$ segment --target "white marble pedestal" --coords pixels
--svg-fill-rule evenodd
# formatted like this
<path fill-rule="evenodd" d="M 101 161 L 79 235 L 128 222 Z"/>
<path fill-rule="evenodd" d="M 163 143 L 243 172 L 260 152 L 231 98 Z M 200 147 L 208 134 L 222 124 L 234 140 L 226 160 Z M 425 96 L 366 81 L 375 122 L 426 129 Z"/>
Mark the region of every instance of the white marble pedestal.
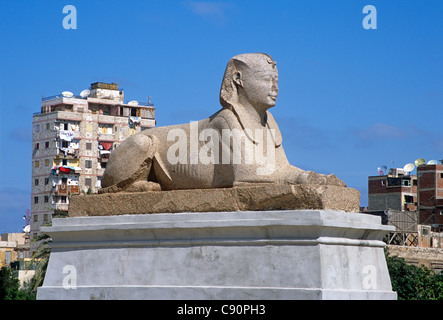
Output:
<path fill-rule="evenodd" d="M 392 289 L 384 255 L 382 237 L 393 228 L 381 225 L 379 217 L 363 214 L 321 210 L 289 210 L 279 211 L 223 212 L 156 214 L 66 218 L 54 219 L 52 227 L 41 228 L 53 238 L 51 255 L 43 286 L 38 289 L 37 299 L 183 299 L 187 300 L 210 299 L 266 299 L 396 299 L 396 294 Z"/>

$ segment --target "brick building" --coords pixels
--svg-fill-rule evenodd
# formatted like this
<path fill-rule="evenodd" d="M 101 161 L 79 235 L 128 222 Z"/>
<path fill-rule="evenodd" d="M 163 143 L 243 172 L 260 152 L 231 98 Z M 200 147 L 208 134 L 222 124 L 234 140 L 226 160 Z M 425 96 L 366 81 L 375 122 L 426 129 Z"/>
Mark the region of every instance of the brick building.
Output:
<path fill-rule="evenodd" d="M 417 167 L 418 185 L 418 204 L 420 225 L 421 224 L 431 225 L 433 230 L 439 232 L 443 231 L 443 164 L 428 164 Z"/>
<path fill-rule="evenodd" d="M 417 176 L 406 174 L 403 169 L 398 169 L 392 168 L 387 175 L 372 176 L 368 177 L 368 211 L 384 211 L 389 209 L 401 211 L 413 211 L 417 209 Z"/>
<path fill-rule="evenodd" d="M 421 225 L 430 225 L 433 231 L 439 232 L 443 231 L 443 160 L 440 160 L 440 164 L 426 164 L 417 166 L 417 175 L 410 175 L 405 173 L 403 169 L 391 169 L 387 175 L 372 176 L 368 177 L 368 213 L 377 214 L 377 213 L 384 217 L 388 211 L 409 212 L 418 211 L 418 219 L 417 223 Z"/>

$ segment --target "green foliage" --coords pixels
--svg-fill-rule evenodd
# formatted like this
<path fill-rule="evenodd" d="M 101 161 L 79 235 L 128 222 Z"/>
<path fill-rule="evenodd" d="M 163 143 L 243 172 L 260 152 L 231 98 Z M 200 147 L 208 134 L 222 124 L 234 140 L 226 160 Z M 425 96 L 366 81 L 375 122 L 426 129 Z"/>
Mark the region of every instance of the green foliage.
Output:
<path fill-rule="evenodd" d="M 49 260 L 50 250 L 49 244 L 51 240 L 49 236 L 45 234 L 41 234 L 33 239 L 33 243 L 38 243 L 38 247 L 27 267 L 28 268 L 32 265 L 36 266 L 34 277 L 29 281 L 24 283 L 22 288 L 20 288 L 20 284 L 18 278 L 16 278 L 13 271 L 8 267 L 2 267 L 0 270 L 0 300 L 32 300 L 36 299 L 37 288 L 42 285 Z"/>
<path fill-rule="evenodd" d="M 12 270 L 8 267 L 2 267 L 0 270 L 0 300 L 15 300 L 17 296 L 19 288 L 19 281 L 18 279 L 14 277 Z"/>
<path fill-rule="evenodd" d="M 23 288 L 20 288 L 20 284 L 18 278 L 16 278 L 11 268 L 5 266 L 0 269 L 0 300 L 34 300 L 36 296 L 35 292 L 32 290 L 30 282 L 24 284 Z"/>
<path fill-rule="evenodd" d="M 423 266 L 418 267 L 414 265 L 407 264 L 404 259 L 397 256 L 390 256 L 386 249 L 386 259 L 392 285 L 393 291 L 396 291 L 399 300 L 443 300 L 443 275 L 437 275 L 431 270 Z"/>
<path fill-rule="evenodd" d="M 32 288 L 35 292 L 38 287 L 42 285 L 45 275 L 47 267 L 49 260 L 50 252 L 50 248 L 49 244 L 51 240 L 48 234 L 41 234 L 33 239 L 33 243 L 39 243 L 37 250 L 34 253 L 29 265 L 36 264 L 35 274 L 32 280 Z"/>

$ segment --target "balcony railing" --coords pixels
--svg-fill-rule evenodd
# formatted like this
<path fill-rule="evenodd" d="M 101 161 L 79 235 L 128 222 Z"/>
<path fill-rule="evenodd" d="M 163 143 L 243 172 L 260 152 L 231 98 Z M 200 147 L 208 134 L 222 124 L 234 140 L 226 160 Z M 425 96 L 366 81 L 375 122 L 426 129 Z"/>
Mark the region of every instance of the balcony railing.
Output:
<path fill-rule="evenodd" d="M 75 95 L 71 97 L 66 97 L 61 94 L 57 94 L 59 95 L 55 95 L 46 97 L 42 97 L 42 101 L 48 101 L 63 98 L 68 98 L 83 99 L 83 100 L 87 98 L 88 97 L 82 97 L 78 95 Z"/>

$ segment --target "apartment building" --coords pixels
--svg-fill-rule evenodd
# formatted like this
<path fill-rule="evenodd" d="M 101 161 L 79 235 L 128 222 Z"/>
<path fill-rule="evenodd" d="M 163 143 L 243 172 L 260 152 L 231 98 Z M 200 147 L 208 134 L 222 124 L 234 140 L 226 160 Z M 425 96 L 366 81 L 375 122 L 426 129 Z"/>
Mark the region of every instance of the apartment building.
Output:
<path fill-rule="evenodd" d="M 389 209 L 401 211 L 413 211 L 417 209 L 417 176 L 405 173 L 403 169 L 392 168 L 387 175 L 372 176 L 368 177 L 368 212 L 379 211 L 384 211 Z"/>
<path fill-rule="evenodd" d="M 414 220 L 415 224 L 425 225 L 429 225 L 434 232 L 443 232 L 443 160 L 438 161 L 433 160 L 426 164 L 421 164 L 417 166 L 417 175 L 411 175 L 402 169 L 391 168 L 387 175 L 372 176 L 368 177 L 368 212 L 373 214 L 380 213 L 382 216 L 389 211 L 408 212 L 414 212 L 418 213 L 418 218 Z M 409 217 L 413 215 L 404 215 L 404 217 Z"/>
<path fill-rule="evenodd" d="M 79 96 L 67 91 L 55 96 L 42 98 L 41 111 L 33 115 L 32 185 L 31 216 L 30 228 L 32 237 L 38 234 L 41 225 L 49 222 L 54 214 L 68 211 L 70 195 L 96 193 L 101 186 L 101 180 L 110 154 L 122 141 L 138 132 L 155 126 L 155 109 L 153 103 L 140 103 L 136 101 L 124 102 L 124 91 L 119 89 L 118 84 L 97 82 L 91 84 L 90 88 L 81 92 Z"/>
<path fill-rule="evenodd" d="M 440 164 L 428 164 L 417 167 L 418 185 L 418 207 L 420 215 L 419 216 L 420 224 L 424 224 L 431 225 L 433 231 L 442 232 L 443 230 L 443 160 L 440 160 Z"/>

